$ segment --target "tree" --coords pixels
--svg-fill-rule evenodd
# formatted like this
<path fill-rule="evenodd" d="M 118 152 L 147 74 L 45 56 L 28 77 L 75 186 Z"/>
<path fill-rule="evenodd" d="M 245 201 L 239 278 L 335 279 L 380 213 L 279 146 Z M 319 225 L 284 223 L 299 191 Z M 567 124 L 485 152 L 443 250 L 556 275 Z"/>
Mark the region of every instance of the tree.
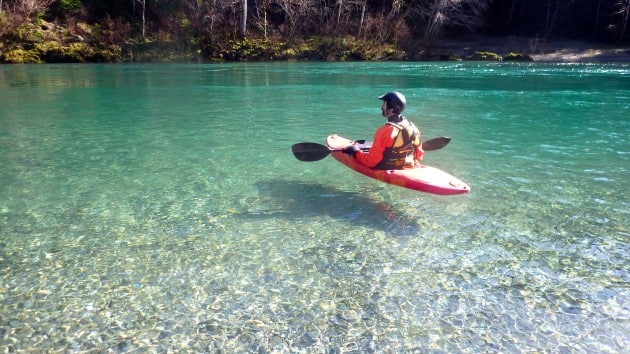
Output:
<path fill-rule="evenodd" d="M 269 0 L 263 0 L 262 6 L 263 8 L 263 29 L 264 33 L 263 38 L 266 42 L 268 38 L 268 29 L 267 11 L 269 4 Z"/>
<path fill-rule="evenodd" d="M 141 11 L 142 29 L 142 37 L 143 39 L 146 38 L 146 0 L 134 0 L 137 1 L 141 6 Z"/>
<path fill-rule="evenodd" d="M 242 0 L 240 1 L 241 5 L 241 14 L 239 24 L 239 30 L 240 36 L 244 38 L 246 36 L 247 20 L 247 15 L 248 7 L 247 0 Z"/>
<path fill-rule="evenodd" d="M 574 0 L 547 0 L 547 5 L 545 21 L 545 28 L 544 32 L 546 37 L 550 37 L 555 31 L 555 27 L 560 18 L 567 18 L 568 11 L 570 7 L 574 2 Z M 554 2 L 554 4 L 551 3 Z"/>
<path fill-rule="evenodd" d="M 221 24 L 222 19 L 221 15 L 223 12 L 223 1 L 211 0 L 189 0 L 186 13 L 191 22 L 192 31 L 192 35 L 198 38 L 201 45 L 205 47 L 209 47 L 214 43 L 215 37 L 215 28 L 219 27 L 217 23 Z"/>
<path fill-rule="evenodd" d="M 15 12 L 22 14 L 25 18 L 29 18 L 34 14 L 42 12 L 47 9 L 55 0 L 14 0 L 13 3 L 13 8 Z M 9 1 L 9 6 L 11 3 Z"/>
<path fill-rule="evenodd" d="M 615 14 L 620 16 L 620 29 L 618 29 L 618 33 L 619 39 L 623 39 L 628 29 L 628 24 L 630 16 L 630 0 L 618 0 L 615 5 L 616 5 L 616 10 Z"/>
<path fill-rule="evenodd" d="M 322 24 L 328 22 L 334 29 L 335 36 L 341 34 L 349 34 L 356 33 L 356 37 L 360 37 L 367 9 L 367 0 L 336 0 L 335 9 L 328 12 L 324 5 L 324 8 L 319 9 Z M 329 13 L 334 13 L 334 20 L 325 16 Z M 342 22 L 342 18 L 346 19 Z"/>
<path fill-rule="evenodd" d="M 40 14 L 46 11 L 55 0 L 9 0 L 7 4 L 0 0 L 0 37 L 11 32 L 11 31 L 29 20 L 33 15 Z"/>
<path fill-rule="evenodd" d="M 294 39 L 299 30 L 305 29 L 309 29 L 307 25 L 310 13 L 318 11 L 315 0 L 275 0 L 275 1 L 283 11 L 285 16 L 285 23 L 288 24 L 288 29 L 285 31 L 289 41 L 295 40 Z"/>
<path fill-rule="evenodd" d="M 336 27 L 335 25 L 336 31 L 336 35 L 339 29 L 340 25 L 340 20 L 342 12 L 344 0 L 337 0 L 337 5 L 338 9 L 337 12 Z"/>
<path fill-rule="evenodd" d="M 421 23 L 422 35 L 425 45 L 430 45 L 442 32 L 446 26 L 464 28 L 471 31 L 476 29 L 483 25 L 490 4 L 490 0 L 433 0 L 429 1 L 419 1 L 408 9 L 411 21 Z"/>
<path fill-rule="evenodd" d="M 359 27 L 357 35 L 357 37 L 360 37 L 364 22 L 365 18 L 365 14 L 367 9 L 367 0 L 362 0 L 364 1 L 359 1 L 358 3 L 361 9 L 360 19 L 359 22 Z"/>

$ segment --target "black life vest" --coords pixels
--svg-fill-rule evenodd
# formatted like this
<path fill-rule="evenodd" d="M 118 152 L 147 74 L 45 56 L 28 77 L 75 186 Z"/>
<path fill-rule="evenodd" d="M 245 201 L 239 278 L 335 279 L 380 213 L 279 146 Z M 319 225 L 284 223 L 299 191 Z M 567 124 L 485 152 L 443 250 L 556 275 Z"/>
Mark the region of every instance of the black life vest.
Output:
<path fill-rule="evenodd" d="M 394 143 L 391 147 L 384 149 L 383 158 L 375 167 L 377 169 L 387 170 L 388 169 L 400 169 L 413 167 L 417 162 L 415 159 L 415 153 L 416 149 L 421 143 L 420 133 L 417 127 L 406 119 L 402 118 L 403 119 L 397 122 L 389 121 L 385 123 L 392 126 L 398 130 L 398 136 L 394 139 Z"/>

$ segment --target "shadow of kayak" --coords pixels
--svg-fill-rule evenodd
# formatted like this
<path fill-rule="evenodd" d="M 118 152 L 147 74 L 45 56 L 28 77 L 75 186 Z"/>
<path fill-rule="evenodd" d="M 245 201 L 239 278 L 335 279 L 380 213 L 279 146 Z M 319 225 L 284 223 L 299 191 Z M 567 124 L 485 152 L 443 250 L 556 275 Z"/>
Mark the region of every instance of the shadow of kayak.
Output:
<path fill-rule="evenodd" d="M 384 201 L 378 201 L 368 197 L 364 194 L 341 190 L 332 186 L 314 183 L 290 180 L 270 180 L 266 181 L 260 181 L 255 184 L 260 196 L 266 202 L 245 212 L 239 213 L 239 217 L 252 218 L 272 218 L 299 219 L 327 215 L 342 222 L 401 235 L 417 234 L 419 227 L 415 219 L 400 209 Z"/>

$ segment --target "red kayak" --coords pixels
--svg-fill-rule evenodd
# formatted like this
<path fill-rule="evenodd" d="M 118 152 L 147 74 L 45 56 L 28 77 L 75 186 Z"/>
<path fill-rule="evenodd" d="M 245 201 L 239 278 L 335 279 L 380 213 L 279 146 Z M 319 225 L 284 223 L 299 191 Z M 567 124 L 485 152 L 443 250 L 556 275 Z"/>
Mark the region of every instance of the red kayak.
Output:
<path fill-rule="evenodd" d="M 469 193 L 470 189 L 468 185 L 457 178 L 437 168 L 425 165 L 421 165 L 413 168 L 398 170 L 379 170 L 367 167 L 359 162 L 354 158 L 338 150 L 345 148 L 355 142 L 337 135 L 329 135 L 326 140 L 326 144 L 332 150 L 331 155 L 337 160 L 355 171 L 367 176 L 383 182 L 418 191 L 441 195 L 452 195 Z"/>

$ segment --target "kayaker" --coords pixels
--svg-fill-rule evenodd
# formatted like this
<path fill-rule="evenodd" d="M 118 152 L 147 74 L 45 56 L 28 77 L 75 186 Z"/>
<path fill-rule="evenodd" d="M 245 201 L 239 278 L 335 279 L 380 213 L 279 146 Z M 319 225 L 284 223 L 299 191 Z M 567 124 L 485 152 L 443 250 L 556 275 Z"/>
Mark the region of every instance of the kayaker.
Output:
<path fill-rule="evenodd" d="M 399 92 L 393 91 L 379 97 L 383 102 L 381 107 L 382 115 L 388 121 L 376 131 L 374 135 L 372 147 L 367 151 L 363 151 L 355 143 L 342 151 L 354 157 L 363 164 L 369 167 L 377 169 L 399 169 L 410 168 L 421 162 L 424 152 L 422 148 L 420 131 L 414 124 L 401 115 L 406 106 L 406 98 Z"/>

